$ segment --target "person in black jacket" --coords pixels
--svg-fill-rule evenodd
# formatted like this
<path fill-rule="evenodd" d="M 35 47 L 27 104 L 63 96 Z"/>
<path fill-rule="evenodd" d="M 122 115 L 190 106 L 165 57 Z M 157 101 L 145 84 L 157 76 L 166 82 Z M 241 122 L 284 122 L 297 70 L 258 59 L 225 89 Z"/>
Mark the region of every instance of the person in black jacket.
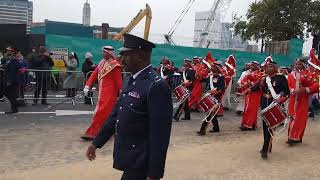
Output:
<path fill-rule="evenodd" d="M 9 46 L 9 47 L 6 48 L 6 52 L 2 58 L 0 60 L 1 60 L 0 63 L 0 102 L 4 101 L 5 90 L 6 86 L 5 72 L 4 70 L 7 63 L 9 61 L 12 59 L 14 59 L 14 52 L 13 54 L 14 49 Z"/>
<path fill-rule="evenodd" d="M 86 82 L 89 79 L 96 66 L 94 64 L 92 60 L 93 56 L 90 52 L 87 52 L 85 55 L 85 60 L 82 66 L 82 71 L 85 77 L 86 77 Z M 88 91 L 88 96 L 85 96 L 84 99 L 84 103 L 87 104 L 91 104 L 91 102 L 92 104 L 91 99 L 93 95 L 93 93 L 91 90 L 89 93 Z"/>
<path fill-rule="evenodd" d="M 251 88 L 251 91 L 262 91 L 260 106 L 261 106 L 261 110 L 263 110 L 273 103 L 275 102 L 279 104 L 283 104 L 289 97 L 290 95 L 290 91 L 288 86 L 288 82 L 285 76 L 281 74 L 278 73 L 278 69 L 276 63 L 274 62 L 268 62 L 265 66 L 265 72 L 267 76 L 261 80 L 262 81 Z M 261 154 L 261 158 L 266 159 L 267 159 L 268 155 L 268 152 L 271 152 L 272 148 L 272 138 L 269 130 L 267 125 L 264 120 L 263 123 L 263 132 L 264 140 L 262 148 L 260 152 Z"/>
<path fill-rule="evenodd" d="M 192 67 L 191 62 L 193 62 L 189 59 L 185 59 L 184 62 L 184 68 L 182 72 L 182 77 L 183 75 L 182 81 L 182 85 L 186 87 L 190 93 L 192 92 L 193 84 L 194 79 L 195 81 L 196 76 L 195 72 Z M 180 121 L 179 120 L 183 110 L 185 114 L 184 118 L 181 119 L 183 120 L 191 120 L 189 105 L 188 104 L 189 98 L 188 98 L 180 105 L 175 113 L 174 118 L 176 121 Z"/>
<path fill-rule="evenodd" d="M 173 108 L 170 87 L 152 68 L 150 62 L 152 49 L 156 46 L 152 43 L 143 39 L 129 34 L 124 34 L 124 47 L 120 48 L 121 53 L 123 60 L 123 64 L 128 72 L 133 74 L 129 79 L 122 91 L 116 106 L 98 135 L 88 149 L 86 154 L 89 160 L 94 160 L 96 156 L 96 149 L 101 147 L 114 135 L 115 139 L 114 146 L 114 168 L 123 171 L 122 180 L 154 180 L 162 178 L 164 174 L 166 157 L 170 137 L 171 129 Z"/>
<path fill-rule="evenodd" d="M 34 97 L 35 99 L 33 105 L 36 105 L 39 98 L 40 91 L 42 91 L 42 95 L 41 97 L 43 106 L 44 105 L 49 105 L 46 100 L 47 96 L 47 82 L 50 80 L 51 76 L 51 72 L 49 72 L 54 64 L 46 48 L 42 46 L 39 49 L 39 54 L 35 53 L 30 61 L 32 69 L 40 70 L 41 71 L 36 71 L 36 82 L 37 84 Z"/>
<path fill-rule="evenodd" d="M 11 111 L 5 113 L 8 114 L 17 113 L 18 111 L 17 94 L 19 78 L 19 70 L 20 66 L 18 60 L 15 58 L 12 59 L 7 61 L 5 68 L 6 82 L 5 96 L 7 97 L 10 102 L 11 106 Z"/>
<path fill-rule="evenodd" d="M 222 67 L 223 66 L 219 63 L 213 63 L 210 68 L 211 70 L 211 74 L 207 79 L 207 93 L 211 94 L 219 103 L 218 111 L 216 114 L 214 111 L 207 117 L 206 121 L 203 121 L 200 130 L 196 133 L 201 136 L 207 135 L 206 134 L 206 132 L 210 122 L 212 123 L 213 127 L 214 128 L 208 132 L 215 133 L 219 133 L 220 131 L 219 123 L 218 121 L 218 117 L 223 116 L 223 112 L 221 102 L 223 96 L 225 91 L 225 79 L 221 71 Z"/>

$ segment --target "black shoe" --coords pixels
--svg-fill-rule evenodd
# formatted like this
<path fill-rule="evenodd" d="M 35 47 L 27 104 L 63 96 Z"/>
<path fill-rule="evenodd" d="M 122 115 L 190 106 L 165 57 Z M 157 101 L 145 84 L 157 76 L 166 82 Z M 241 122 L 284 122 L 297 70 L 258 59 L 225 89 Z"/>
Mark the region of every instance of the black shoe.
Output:
<path fill-rule="evenodd" d="M 241 126 L 241 127 L 238 128 L 242 131 L 249 131 L 249 128 Z"/>
<path fill-rule="evenodd" d="M 206 134 L 206 133 L 198 131 L 197 134 L 200 136 L 205 136 Z"/>
<path fill-rule="evenodd" d="M 219 133 L 221 131 L 219 130 L 211 130 L 208 132 L 213 133 Z"/>
<path fill-rule="evenodd" d="M 242 115 L 242 111 L 238 111 L 236 112 L 238 116 L 241 116 Z"/>
<path fill-rule="evenodd" d="M 18 113 L 18 110 L 12 110 L 14 111 L 5 112 L 5 114 L 13 114 Z"/>
<path fill-rule="evenodd" d="M 248 128 L 249 131 L 255 131 L 256 129 L 256 127 L 252 127 L 254 128 Z"/>
<path fill-rule="evenodd" d="M 268 153 L 264 151 L 261 150 L 260 152 L 261 156 L 261 158 L 265 160 L 268 159 Z"/>
<path fill-rule="evenodd" d="M 180 120 L 191 120 L 191 118 L 183 118 Z"/>
<path fill-rule="evenodd" d="M 81 139 L 83 139 L 85 141 L 93 141 L 94 139 L 95 138 L 84 136 L 82 136 Z"/>
<path fill-rule="evenodd" d="M 310 114 L 309 112 L 309 117 L 314 118 L 314 113 L 312 111 Z"/>
<path fill-rule="evenodd" d="M 172 118 L 177 122 L 179 122 L 179 118 L 175 117 Z"/>
<path fill-rule="evenodd" d="M 290 146 L 292 146 L 296 144 L 303 142 L 301 141 L 288 140 L 286 143 Z"/>
<path fill-rule="evenodd" d="M 50 104 L 46 102 L 43 102 L 40 104 L 45 105 L 50 105 Z"/>
<path fill-rule="evenodd" d="M 229 108 L 225 107 L 222 109 L 225 111 L 229 111 Z"/>

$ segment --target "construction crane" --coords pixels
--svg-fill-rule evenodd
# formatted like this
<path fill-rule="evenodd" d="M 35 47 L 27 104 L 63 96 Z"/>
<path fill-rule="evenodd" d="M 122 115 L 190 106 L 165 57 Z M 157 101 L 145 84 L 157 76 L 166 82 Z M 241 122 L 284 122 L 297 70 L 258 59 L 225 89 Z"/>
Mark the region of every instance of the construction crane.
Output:
<path fill-rule="evenodd" d="M 120 32 L 113 37 L 113 40 L 120 40 L 122 39 L 124 34 L 127 33 L 131 32 L 134 27 L 138 25 L 141 20 L 145 17 L 146 17 L 145 24 L 144 35 L 144 39 L 148 41 L 150 29 L 152 16 L 152 12 L 150 7 L 147 3 L 146 6 L 146 8 L 142 10 L 139 11 L 139 12 L 125 28 Z"/>
<path fill-rule="evenodd" d="M 217 14 L 222 12 L 222 10 L 225 14 L 230 5 L 232 0 L 215 0 L 213 5 L 206 20 L 206 22 L 201 32 L 199 40 L 198 47 L 202 47 L 206 48 L 210 45 L 210 41 L 208 40 L 210 33 L 210 31 L 215 22 L 219 21 L 218 17 L 217 19 Z"/>
<path fill-rule="evenodd" d="M 182 21 L 195 1 L 196 0 L 189 0 L 189 1 L 180 15 L 171 28 L 168 33 L 164 35 L 166 42 L 164 43 L 172 45 L 176 45 L 172 38 L 172 36 L 178 26 Z"/>

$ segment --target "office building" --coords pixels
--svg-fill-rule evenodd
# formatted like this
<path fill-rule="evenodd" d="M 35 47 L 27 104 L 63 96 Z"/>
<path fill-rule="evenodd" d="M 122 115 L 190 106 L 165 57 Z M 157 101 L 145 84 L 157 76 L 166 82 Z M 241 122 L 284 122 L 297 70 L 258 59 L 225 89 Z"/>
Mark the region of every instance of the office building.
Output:
<path fill-rule="evenodd" d="M 25 0 L 1 0 L 0 3 L 0 24 L 26 24 L 26 32 L 30 34 L 30 28 L 32 23 L 33 15 L 33 4 L 31 1 Z"/>

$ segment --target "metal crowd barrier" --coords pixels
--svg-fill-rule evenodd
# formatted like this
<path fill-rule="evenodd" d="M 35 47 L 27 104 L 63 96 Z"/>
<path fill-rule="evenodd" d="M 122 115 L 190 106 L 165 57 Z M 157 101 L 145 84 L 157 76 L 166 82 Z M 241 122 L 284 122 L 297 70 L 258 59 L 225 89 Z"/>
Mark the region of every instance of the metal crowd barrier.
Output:
<path fill-rule="evenodd" d="M 70 71 L 48 70 L 42 70 L 28 69 L 26 72 L 20 75 L 20 83 L 21 85 L 18 90 L 18 100 L 27 100 L 40 101 L 45 99 L 52 101 L 58 101 L 65 100 L 68 98 L 72 99 L 72 97 L 67 97 L 67 89 L 63 85 L 68 76 L 73 76 L 76 85 L 74 89 L 75 89 L 75 94 L 81 94 L 86 82 L 89 78 L 93 71 L 91 71 L 84 75 L 81 71 Z M 181 84 L 182 74 L 176 73 L 171 77 L 170 84 L 172 91 Z M 99 86 L 96 82 L 92 88 L 91 100 L 92 106 L 98 97 Z M 232 88 L 231 95 L 231 99 L 237 103 L 237 98 L 235 90 L 237 78 L 234 78 Z M 4 70 L 0 68 L 0 95 L 4 90 L 5 84 L 4 80 L 1 80 L 1 77 L 4 78 Z M 42 90 L 45 86 L 47 91 L 47 98 L 42 97 Z M 125 83 L 126 76 L 131 74 L 127 72 L 123 72 L 123 78 Z M 72 102 L 74 105 L 75 103 L 73 100 Z M 83 99 L 80 100 L 83 101 Z"/>
<path fill-rule="evenodd" d="M 82 92 L 85 82 L 85 78 L 84 74 L 80 71 L 69 71 L 49 70 L 45 70 L 27 69 L 24 73 L 20 74 L 19 80 L 18 99 L 28 100 L 32 100 L 35 102 L 39 101 L 54 100 L 64 100 L 69 97 L 74 105 L 75 103 L 73 97 L 77 95 L 81 90 Z"/>

